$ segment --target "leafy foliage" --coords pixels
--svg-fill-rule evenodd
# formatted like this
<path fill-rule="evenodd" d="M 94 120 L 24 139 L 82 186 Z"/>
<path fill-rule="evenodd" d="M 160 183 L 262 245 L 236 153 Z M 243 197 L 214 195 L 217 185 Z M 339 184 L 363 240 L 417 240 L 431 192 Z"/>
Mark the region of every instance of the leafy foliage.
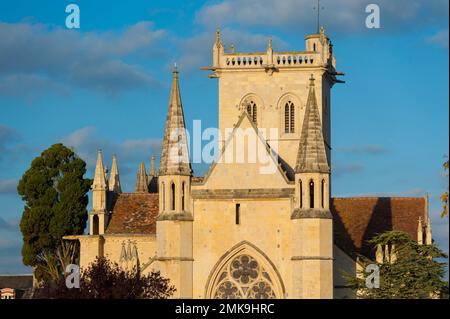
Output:
<path fill-rule="evenodd" d="M 449 209 L 448 204 L 449 200 L 449 196 L 448 183 L 447 186 L 447 190 L 441 195 L 441 199 L 443 206 L 442 205 L 442 210 L 441 217 L 449 216 L 448 215 L 449 211 L 447 210 Z M 447 181 L 448 179 L 449 161 L 447 160 L 443 165 L 445 173 L 445 176 L 447 177 Z"/>
<path fill-rule="evenodd" d="M 358 298 L 369 299 L 421 299 L 441 297 L 448 289 L 448 283 L 443 280 L 445 273 L 446 263 L 435 260 L 441 258 L 447 258 L 446 254 L 439 249 L 435 244 L 429 245 L 420 245 L 409 237 L 407 233 L 396 231 L 391 231 L 375 236 L 369 242 L 375 246 L 380 245 L 384 248 L 387 244 L 391 251 L 389 256 L 384 256 L 384 262 L 377 263 L 363 256 L 360 256 L 361 265 L 363 269 L 357 273 L 357 276 L 346 274 L 346 278 L 348 283 L 357 293 Z M 377 264 L 380 270 L 380 288 L 366 288 L 366 279 L 369 274 L 364 272 L 364 270 L 368 264 Z"/>
<path fill-rule="evenodd" d="M 74 288 L 70 289 L 66 287 L 65 278 L 61 277 L 54 283 L 50 282 L 46 283 L 35 292 L 34 298 L 71 299 L 139 299 L 143 298 L 148 299 L 165 299 L 171 296 L 174 292 L 175 288 L 169 284 L 169 279 L 163 278 L 159 272 L 152 272 L 145 276 L 141 275 L 135 268 L 130 271 L 125 271 L 116 263 L 113 264 L 108 260 L 102 257 L 98 257 L 85 271 L 82 271 L 80 278 L 80 289 Z"/>
<path fill-rule="evenodd" d="M 46 279 L 46 273 L 43 267 L 59 267 L 62 274 L 61 266 L 56 265 L 49 265 L 48 262 L 57 263 L 56 258 L 50 257 L 55 255 L 62 242 L 62 237 L 66 235 L 82 234 L 86 226 L 88 197 L 87 195 L 92 181 L 83 177 L 86 172 L 86 163 L 71 150 L 62 144 L 55 144 L 46 150 L 38 157 L 33 160 L 31 166 L 23 175 L 18 185 L 18 193 L 26 203 L 24 209 L 20 225 L 23 237 L 22 255 L 24 264 L 33 266 L 37 269 L 35 273 L 38 279 Z"/>

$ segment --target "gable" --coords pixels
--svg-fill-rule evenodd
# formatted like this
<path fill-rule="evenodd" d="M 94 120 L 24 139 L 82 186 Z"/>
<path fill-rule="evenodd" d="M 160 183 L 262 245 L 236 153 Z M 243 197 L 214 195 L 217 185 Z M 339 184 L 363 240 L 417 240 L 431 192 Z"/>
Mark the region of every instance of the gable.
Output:
<path fill-rule="evenodd" d="M 203 182 L 203 186 L 212 189 L 243 189 L 282 188 L 287 186 L 290 182 L 286 172 L 282 170 L 283 165 L 278 162 L 276 153 L 270 148 L 255 126 L 250 119 L 247 113 L 243 111 L 236 126 L 231 133 L 221 153 L 211 167 Z"/>

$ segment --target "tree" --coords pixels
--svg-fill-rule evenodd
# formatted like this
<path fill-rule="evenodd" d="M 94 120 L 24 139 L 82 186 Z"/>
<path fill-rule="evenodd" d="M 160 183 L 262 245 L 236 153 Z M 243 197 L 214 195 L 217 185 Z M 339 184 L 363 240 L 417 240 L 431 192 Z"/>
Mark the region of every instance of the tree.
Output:
<path fill-rule="evenodd" d="M 350 287 L 357 291 L 358 298 L 367 299 L 421 299 L 441 297 L 445 294 L 448 294 L 448 283 L 443 280 L 445 273 L 446 264 L 435 259 L 442 258 L 447 258 L 447 255 L 438 248 L 435 244 L 429 245 L 420 245 L 409 237 L 407 233 L 396 231 L 390 231 L 373 237 L 369 242 L 375 246 L 380 245 L 381 251 L 387 244 L 391 251 L 389 256 L 384 256 L 384 261 L 380 263 L 375 262 L 363 256 L 360 256 L 361 264 L 363 269 L 357 273 L 357 277 L 346 274 L 347 281 Z M 369 264 L 376 264 L 379 268 L 380 284 L 379 288 L 366 288 L 366 278 L 371 274 L 364 271 Z"/>
<path fill-rule="evenodd" d="M 447 186 L 447 190 L 441 195 L 441 199 L 443 206 L 442 205 L 442 210 L 441 217 L 449 216 L 448 215 L 448 211 L 449 194 L 448 183 Z M 447 182 L 448 180 L 449 160 L 448 160 L 443 164 L 445 175 L 447 178 Z"/>
<path fill-rule="evenodd" d="M 25 206 L 20 224 L 23 240 L 22 254 L 24 265 L 35 266 L 35 274 L 38 279 L 48 279 L 50 273 L 63 271 L 57 257 L 57 251 L 62 249 L 62 237 L 66 235 L 82 234 L 86 226 L 87 216 L 88 192 L 92 181 L 83 177 L 86 172 L 86 163 L 71 150 L 62 144 L 55 144 L 46 150 L 32 161 L 31 167 L 24 173 L 17 187 L 19 194 L 25 202 Z"/>
<path fill-rule="evenodd" d="M 45 283 L 35 291 L 34 298 L 71 299 L 165 299 L 173 295 L 175 288 L 169 284 L 169 279 L 163 278 L 159 272 L 152 272 L 144 276 L 135 268 L 129 271 L 124 270 L 116 263 L 112 263 L 104 257 L 98 257 L 86 270 L 81 272 L 79 289 L 75 288 L 67 288 L 64 277 L 60 277 L 56 282 L 49 282 Z"/>

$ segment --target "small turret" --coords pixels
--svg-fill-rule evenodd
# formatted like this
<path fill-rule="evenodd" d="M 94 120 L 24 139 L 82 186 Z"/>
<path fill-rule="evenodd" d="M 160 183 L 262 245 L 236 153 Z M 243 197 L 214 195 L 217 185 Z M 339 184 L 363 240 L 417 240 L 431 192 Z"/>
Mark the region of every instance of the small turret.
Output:
<path fill-rule="evenodd" d="M 112 159 L 112 163 L 110 175 L 109 180 L 109 190 L 112 192 L 117 194 L 122 192 L 121 187 L 118 168 L 116 155 L 114 154 Z"/>
<path fill-rule="evenodd" d="M 423 230 L 422 217 L 419 217 L 418 222 L 417 237 L 417 241 L 419 245 L 422 245 L 423 243 Z"/>
<path fill-rule="evenodd" d="M 220 62 L 221 56 L 223 56 L 225 52 L 224 51 L 224 47 L 222 42 L 221 39 L 220 29 L 217 29 L 216 32 L 216 36 L 215 41 L 213 47 L 213 67 L 220 67 Z"/>
<path fill-rule="evenodd" d="M 105 172 L 102 155 L 102 152 L 99 148 L 97 159 L 94 178 L 92 186 L 92 191 L 93 207 L 89 214 L 90 228 L 89 234 L 94 235 L 99 235 L 104 234 L 108 218 L 107 209 L 108 206 L 107 199 L 108 186 L 106 182 Z"/>
<path fill-rule="evenodd" d="M 293 298 L 333 298 L 333 287 L 331 279 L 324 281 L 320 286 L 314 283 L 323 278 L 332 278 L 333 274 L 333 221 L 329 206 L 329 181 L 330 169 L 328 164 L 322 130 L 322 126 L 315 91 L 314 78 L 311 74 L 310 84 L 296 162 L 295 173 L 296 192 L 294 199 L 295 206 L 291 217 L 294 229 L 293 248 L 294 274 L 301 277 L 293 279 L 303 282 L 303 287 L 295 291 Z"/>
<path fill-rule="evenodd" d="M 148 193 L 148 181 L 146 172 L 145 167 L 143 162 L 140 162 L 138 171 L 136 183 L 135 188 L 135 192 L 138 193 Z"/>
<path fill-rule="evenodd" d="M 190 196 L 192 172 L 188 150 L 187 138 L 178 80 L 178 72 L 175 66 L 173 73 L 172 86 L 167 117 L 158 176 L 159 204 L 159 215 L 157 221 L 157 245 L 158 249 L 157 254 L 161 271 L 169 278 L 174 278 L 173 283 L 177 290 L 174 297 L 192 298 L 192 278 L 179 274 L 187 274 L 192 270 L 193 256 L 192 240 L 193 224 L 193 217 L 191 213 L 191 203 Z"/>

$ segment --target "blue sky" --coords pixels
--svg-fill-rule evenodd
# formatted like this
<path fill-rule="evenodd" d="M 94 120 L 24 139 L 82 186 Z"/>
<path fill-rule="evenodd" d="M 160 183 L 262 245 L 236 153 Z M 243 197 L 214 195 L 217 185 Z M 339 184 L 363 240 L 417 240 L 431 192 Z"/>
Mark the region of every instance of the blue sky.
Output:
<path fill-rule="evenodd" d="M 225 45 L 235 44 L 236 50 L 266 50 L 267 35 L 272 35 L 274 50 L 304 50 L 304 35 L 315 32 L 315 0 L 276 0 L 164 1 L 125 1 L 80 0 L 72 2 L 79 5 L 81 13 L 81 29 L 65 29 L 65 6 L 71 2 L 45 0 L 27 1 L 0 1 L 0 273 L 22 273 L 30 271 L 20 263 L 21 238 L 18 227 L 23 205 L 15 190 L 18 181 L 31 162 L 44 149 L 58 141 L 74 147 L 78 154 L 88 162 L 91 177 L 97 148 L 103 148 L 107 162 L 116 151 L 125 190 L 132 190 L 139 160 L 145 161 L 147 168 L 152 154 L 159 155 L 169 94 L 171 71 L 174 61 L 179 66 L 181 91 L 187 124 L 191 128 L 193 119 L 201 119 L 203 127 L 217 126 L 217 83 L 198 68 L 211 64 L 211 51 L 215 28 L 221 27 Z M 448 252 L 448 219 L 439 218 L 439 196 L 448 185 L 441 166 L 448 152 L 449 134 L 449 95 L 448 0 L 384 0 L 376 1 L 354 0 L 322 0 L 322 20 L 333 43 L 339 71 L 345 72 L 346 83 L 334 86 L 332 98 L 333 196 L 377 195 L 420 196 L 429 193 L 434 235 L 439 245 Z M 379 4 L 381 12 L 381 29 L 369 29 L 364 26 L 366 5 L 373 2 Z M 198 165 L 195 174 L 201 176 L 206 165 Z"/>

